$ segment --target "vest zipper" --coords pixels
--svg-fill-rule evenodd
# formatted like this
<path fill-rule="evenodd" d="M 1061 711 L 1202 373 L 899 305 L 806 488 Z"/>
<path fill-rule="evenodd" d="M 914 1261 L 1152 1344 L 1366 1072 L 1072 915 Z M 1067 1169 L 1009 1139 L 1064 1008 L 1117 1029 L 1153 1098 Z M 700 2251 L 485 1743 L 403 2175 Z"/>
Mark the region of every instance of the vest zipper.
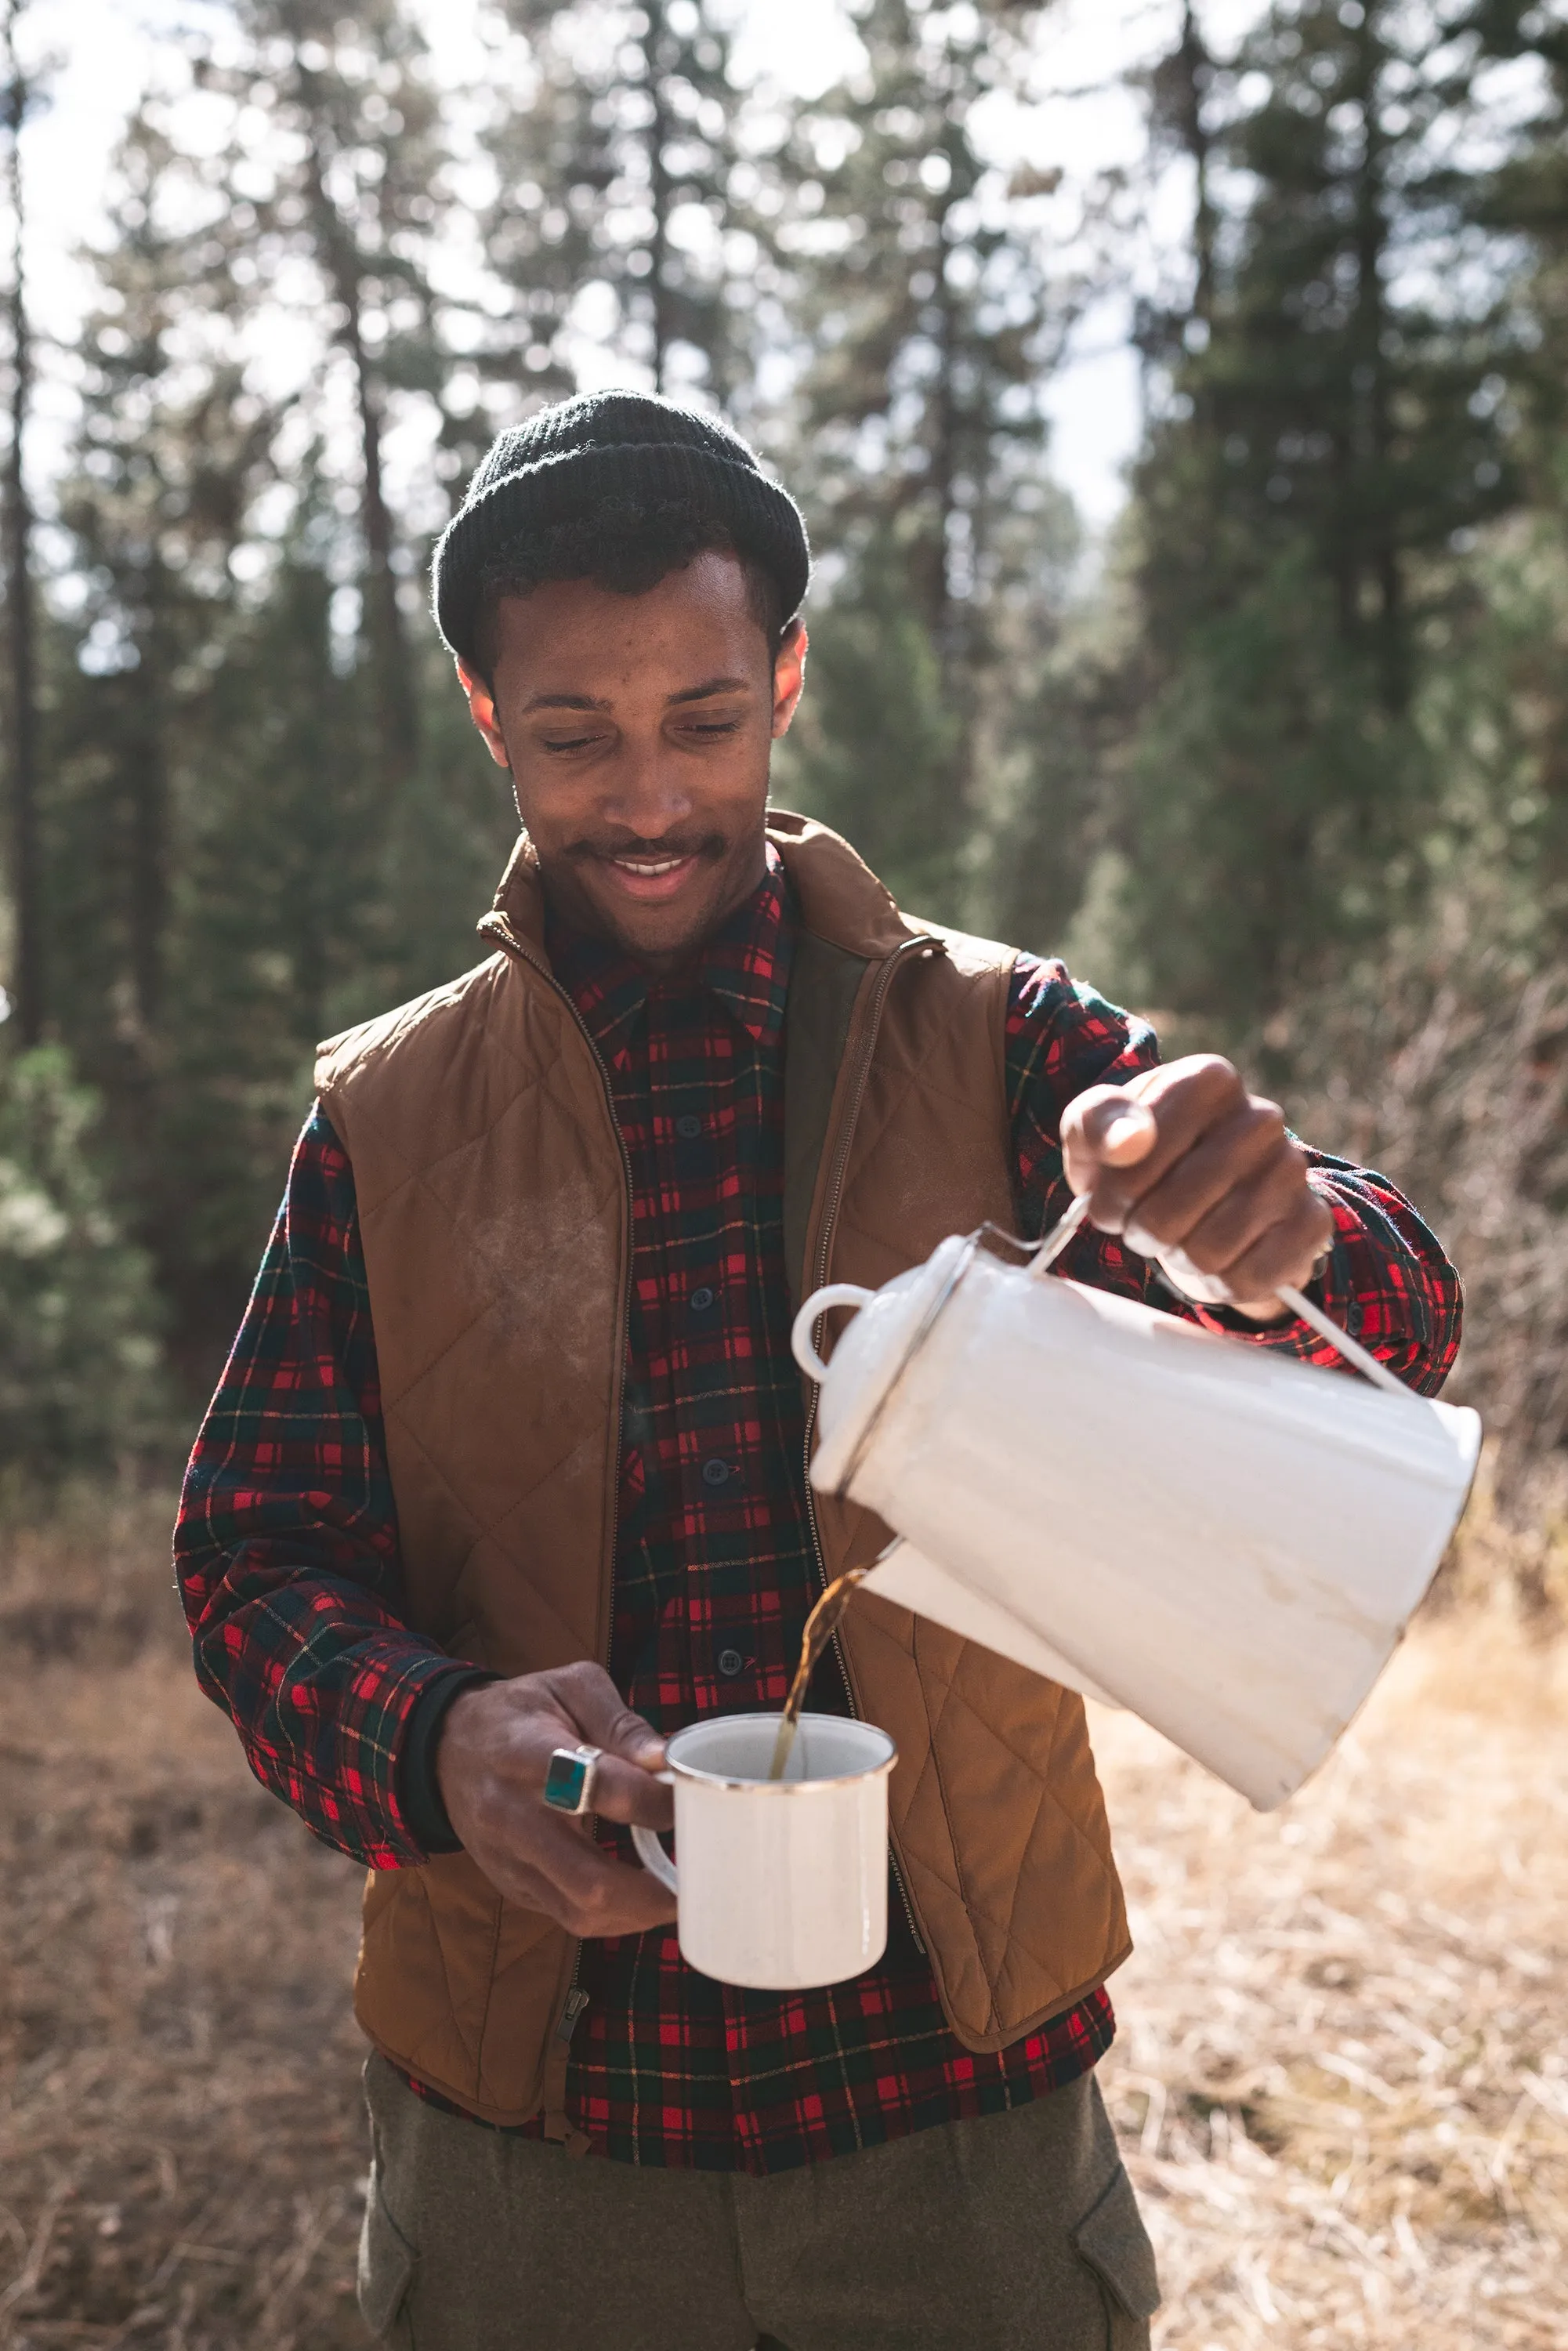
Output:
<path fill-rule="evenodd" d="M 581 1035 L 599 1073 L 612 1130 L 615 1136 L 622 1168 L 626 1243 L 624 1276 L 620 1303 L 614 1369 L 613 1425 L 619 1430 L 622 1410 L 632 1273 L 632 1179 L 627 1152 L 616 1115 L 609 1071 L 594 1040 L 570 997 L 544 965 L 517 935 L 504 914 L 495 910 L 478 925 L 482 935 L 494 938 L 513 959 L 526 964 L 560 1000 Z M 615 1549 L 618 1533 L 619 1447 L 609 1499 L 605 1570 L 605 1602 L 601 1661 L 608 1670 L 610 1636 L 612 1621 Z M 570 1976 L 561 2011 L 553 2028 L 554 2037 L 569 2046 L 590 1997 L 579 1988 L 582 1939 L 574 1938 Z"/>
<path fill-rule="evenodd" d="M 902 961 L 916 948 L 931 948 L 936 944 L 927 935 L 902 942 L 884 961 L 873 987 L 863 1043 L 861 1047 L 849 1106 L 836 1149 L 815 1265 L 803 1294 L 807 1296 L 827 1284 L 834 1234 L 856 1128 L 869 1079 L 882 1015 L 894 976 Z M 806 1414 L 804 1452 L 807 1515 L 820 1593 L 827 1589 L 828 1574 L 810 1473 L 820 1390 L 813 1385 Z M 922 1957 L 928 1957 L 898 1856 L 890 1838 L 890 1868 L 913 1939 Z M 852 1708 L 855 1703 L 853 1687 L 839 1634 L 834 1632 L 831 1645 Z"/>
<path fill-rule="evenodd" d="M 883 1009 L 897 967 L 915 949 L 929 949 L 936 944 L 925 934 L 901 943 L 885 960 L 875 982 L 848 1111 L 836 1153 L 819 1248 L 816 1276 L 805 1294 L 824 1285 L 853 1137 L 869 1078 Z M 493 937 L 513 959 L 526 964 L 562 1002 L 587 1045 L 601 1077 L 607 1109 L 622 1162 L 628 1245 L 616 1359 L 616 1416 L 619 1420 L 630 1298 L 632 1189 L 630 1164 L 615 1114 L 608 1069 L 570 995 L 513 931 L 506 916 L 496 910 L 478 925 L 483 935 Z M 827 1570 L 809 1473 L 817 1408 L 817 1392 L 814 1388 L 807 1410 L 804 1449 L 807 1514 L 819 1590 L 826 1589 Z M 569 1988 L 554 2032 L 569 2043 L 588 1998 L 578 1988 L 581 1944 L 576 1940 Z M 898 1857 L 890 1842 L 890 1865 L 911 1935 L 923 1958 L 927 1955 Z M 612 1490 L 606 1587 L 612 1610 L 614 1545 L 617 1530 L 619 1479 Z M 852 1707 L 853 1690 L 839 1635 L 835 1634 L 831 1644 Z"/>

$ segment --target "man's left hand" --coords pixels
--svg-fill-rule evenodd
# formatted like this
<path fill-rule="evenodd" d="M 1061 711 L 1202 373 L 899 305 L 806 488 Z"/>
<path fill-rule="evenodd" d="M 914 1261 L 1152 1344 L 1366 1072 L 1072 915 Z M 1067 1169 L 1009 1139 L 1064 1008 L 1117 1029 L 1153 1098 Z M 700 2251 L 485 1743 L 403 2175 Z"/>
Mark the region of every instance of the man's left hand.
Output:
<path fill-rule="evenodd" d="M 1090 1194 L 1089 1216 L 1098 1228 L 1124 1238 L 1139 1254 L 1176 1260 L 1172 1273 L 1179 1283 L 1182 1259 L 1207 1278 L 1204 1295 L 1260 1321 L 1279 1320 L 1288 1311 L 1274 1293 L 1281 1284 L 1303 1286 L 1333 1237 L 1332 1212 L 1307 1183 L 1308 1155 L 1289 1134 L 1279 1105 L 1249 1093 L 1233 1065 L 1217 1056 L 1191 1056 L 1161 1067 L 1123 1086 L 1089 1088 L 1071 1102 L 1062 1119 L 1061 1140 L 1066 1173 L 1074 1194 Z"/>

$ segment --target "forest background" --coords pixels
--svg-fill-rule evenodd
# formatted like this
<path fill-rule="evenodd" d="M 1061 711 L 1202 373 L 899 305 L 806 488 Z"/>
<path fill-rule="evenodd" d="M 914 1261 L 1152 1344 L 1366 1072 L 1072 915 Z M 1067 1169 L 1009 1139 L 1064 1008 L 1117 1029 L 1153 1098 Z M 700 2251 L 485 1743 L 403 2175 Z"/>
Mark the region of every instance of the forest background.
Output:
<path fill-rule="evenodd" d="M 0 1034 L 0 1471 L 16 1489 L 110 1468 L 169 1476 L 242 1307 L 308 1097 L 314 1040 L 463 969 L 514 830 L 508 800 L 472 736 L 424 604 L 429 548 L 494 431 L 592 373 L 722 408 L 803 500 L 817 551 L 810 701 L 779 762 L 777 797 L 838 824 L 917 911 L 1049 952 L 1157 1019 L 1168 1047 L 1230 1050 L 1318 1142 L 1381 1163 L 1416 1194 L 1466 1273 L 1470 1317 L 1458 1384 L 1494 1429 L 1497 1492 L 1531 1540 L 1510 1556 L 1540 1598 L 1563 1564 L 1560 1472 L 1568 1429 L 1568 10 L 1560 0 L 1305 0 L 1259 10 L 1157 7 L 1132 83 L 1145 132 L 1140 159 L 1085 174 L 1015 135 L 1058 18 L 1046 5 L 844 0 L 845 71 L 813 97 L 751 69 L 726 0 L 502 0 L 485 16 L 482 69 L 456 78 L 405 0 L 232 0 L 169 32 L 112 156 L 80 333 L 43 351 L 13 235 L 5 503 L 5 998 Z M 1112 298 L 1132 317 L 1143 419 L 1125 502 L 1108 533 L 1087 529 L 1051 465 L 1050 397 L 1077 327 Z M 26 223 L 27 131 L 54 70 L 16 0 L 4 16 L 9 227 Z M 25 423 L 41 371 L 68 397 L 42 463 Z"/>

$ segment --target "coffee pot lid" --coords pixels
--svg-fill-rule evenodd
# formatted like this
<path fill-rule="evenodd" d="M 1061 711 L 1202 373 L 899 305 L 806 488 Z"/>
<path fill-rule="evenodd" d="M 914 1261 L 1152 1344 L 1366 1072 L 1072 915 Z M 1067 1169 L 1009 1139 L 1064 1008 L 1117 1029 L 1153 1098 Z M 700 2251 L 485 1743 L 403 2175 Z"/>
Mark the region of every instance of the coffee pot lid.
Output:
<path fill-rule="evenodd" d="M 925 1340 L 977 1249 L 977 1236 L 953 1235 L 940 1243 L 929 1259 L 873 1290 L 836 1283 L 807 1301 L 796 1321 L 796 1353 L 805 1370 L 816 1369 L 801 1342 L 830 1306 L 853 1305 L 857 1310 L 836 1341 L 818 1395 L 818 1442 L 810 1468 L 811 1483 L 822 1492 L 841 1492 L 847 1488 L 872 1431 L 903 1371 Z"/>

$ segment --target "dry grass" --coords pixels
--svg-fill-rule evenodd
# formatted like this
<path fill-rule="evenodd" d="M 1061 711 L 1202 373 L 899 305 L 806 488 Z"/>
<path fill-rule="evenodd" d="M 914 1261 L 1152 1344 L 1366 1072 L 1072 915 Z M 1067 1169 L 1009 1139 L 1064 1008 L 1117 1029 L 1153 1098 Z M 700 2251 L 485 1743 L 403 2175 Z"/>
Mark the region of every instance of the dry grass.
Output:
<path fill-rule="evenodd" d="M 1262 1820 L 1124 1717 L 1096 1721 L 1140 1949 L 1117 1985 L 1122 2035 L 1103 2076 L 1158 2241 L 1167 2297 L 1155 2338 L 1168 2351 L 1376 2345 L 1387 2351 L 1544 2351 L 1568 2341 L 1568 1648 L 1515 1613 L 1468 1596 L 1416 1634 L 1331 1767 L 1285 1813 Z M 163 1563 L 164 1512 L 147 1506 L 0 1541 L 0 1843 L 7 1899 L 0 1917 L 0 2351 L 120 2346 L 159 2351 L 334 2351 L 363 2342 L 350 2291 L 362 2168 L 355 2039 L 344 1995 L 356 1932 L 357 1878 L 249 1782 L 227 1728 L 193 1689 Z M 1460 1585 L 1477 1583 L 1492 1534 L 1481 1526 Z"/>
<path fill-rule="evenodd" d="M 5 2351 L 125 2346 L 169 2351 L 331 2351 L 366 2342 L 350 2292 L 363 2158 L 358 2097 L 359 2044 L 344 2001 L 357 1933 L 358 1872 L 321 1848 L 245 1771 L 232 1731 L 194 1687 L 166 1562 L 169 1509 L 147 1505 L 33 1539 L 10 1537 L 0 1562 L 0 1866 L 9 1896 L 0 1918 L 0 2346 Z"/>
<path fill-rule="evenodd" d="M 1423 2351 L 1561 2351 L 1568 2332 L 1568 1642 L 1530 1640 L 1512 1614 L 1470 1604 L 1428 1625 L 1406 1644 L 1360 1722 L 1315 1781 L 1281 1813 L 1262 1819 L 1129 1718 L 1100 1716 L 1095 1726 L 1132 1899 L 1137 1954 L 1117 1983 L 1122 2033 L 1103 2077 L 1159 2250 L 1166 2300 L 1155 2339 L 1171 2349 L 1421 2345 Z"/>

